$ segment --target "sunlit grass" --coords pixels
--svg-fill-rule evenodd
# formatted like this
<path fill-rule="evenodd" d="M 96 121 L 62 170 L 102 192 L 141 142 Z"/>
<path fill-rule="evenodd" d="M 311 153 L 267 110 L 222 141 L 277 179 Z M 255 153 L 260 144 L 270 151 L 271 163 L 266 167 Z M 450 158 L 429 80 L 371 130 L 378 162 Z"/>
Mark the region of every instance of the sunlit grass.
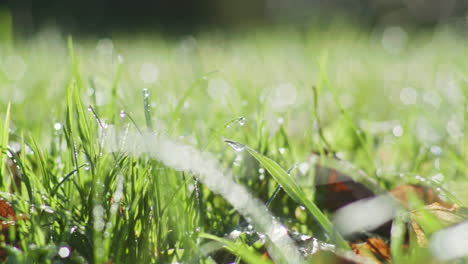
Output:
<path fill-rule="evenodd" d="M 5 245 L 12 261 L 87 263 L 213 263 L 214 253 L 203 250 L 218 241 L 217 248 L 224 246 L 236 256 L 223 252 L 227 260 L 258 264 L 266 247 L 274 260 L 285 260 L 285 249 L 277 245 L 289 245 L 284 231 L 261 226 L 258 219 L 248 219 L 256 209 L 268 206 L 275 223 L 281 223 L 290 230 L 321 238 L 346 250 L 348 246 L 335 231 L 330 217 L 314 204 L 314 166 L 318 163 L 341 170 L 361 182 L 364 174 L 378 185 L 380 193 L 406 182 L 421 183 L 446 190 L 445 198 L 462 206 L 468 203 L 465 190 L 467 173 L 466 106 L 468 63 L 463 56 L 468 50 L 465 41 L 447 29 L 409 34 L 402 46 L 389 48 L 388 38 L 382 46 L 382 32 L 369 33 L 338 25 L 325 29 L 258 31 L 228 34 L 214 33 L 171 39 L 147 36 L 137 39 L 121 36 L 110 39 L 66 39 L 54 30 L 47 30 L 28 40 L 16 40 L 13 46 L 0 46 L 0 126 L 1 196 L 12 203 L 16 213 L 25 215 L 17 224 L 18 245 Z M 404 238 L 392 232 L 392 254 L 395 260 L 424 260 L 431 254 L 428 250 L 399 251 Z M 433 233 L 442 227 L 427 214 L 420 225 Z M 243 187 L 262 203 L 242 201 Z M 233 151 L 225 142 L 246 144 Z M 220 185 L 233 179 L 232 188 Z M 261 212 L 262 220 L 270 217 L 267 211 Z M 233 231 L 242 233 L 231 242 Z M 405 218 L 398 216 L 400 228 Z"/>

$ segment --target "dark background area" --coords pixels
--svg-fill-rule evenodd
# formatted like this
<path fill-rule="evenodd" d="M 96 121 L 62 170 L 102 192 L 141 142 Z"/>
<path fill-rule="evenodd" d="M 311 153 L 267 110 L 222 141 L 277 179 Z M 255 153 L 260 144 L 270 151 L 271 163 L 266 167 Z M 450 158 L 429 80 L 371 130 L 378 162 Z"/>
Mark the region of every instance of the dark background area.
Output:
<path fill-rule="evenodd" d="M 117 31 L 126 33 L 150 31 L 160 31 L 178 33 L 185 33 L 206 28 L 251 26 L 255 25 L 294 24 L 308 23 L 312 20 L 318 20 L 326 22 L 334 17 L 345 17 L 363 25 L 371 26 L 393 24 L 408 24 L 427 27 L 446 22 L 457 22 L 466 24 L 468 17 L 468 0 L 197 0 L 133 0 L 83 0 L 79 1 L 65 0 L 3 0 L 0 5 L 11 12 L 16 32 L 23 34 L 30 34 L 47 25 L 56 25 L 66 32 L 77 33 L 108 33 Z"/>

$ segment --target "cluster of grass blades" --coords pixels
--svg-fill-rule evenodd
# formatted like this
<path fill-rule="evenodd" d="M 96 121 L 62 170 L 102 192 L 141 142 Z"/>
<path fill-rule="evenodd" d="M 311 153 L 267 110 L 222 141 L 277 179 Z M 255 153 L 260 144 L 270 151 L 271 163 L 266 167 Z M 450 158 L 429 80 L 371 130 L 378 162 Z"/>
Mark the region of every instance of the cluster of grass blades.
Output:
<path fill-rule="evenodd" d="M 283 47 L 275 47 L 274 36 L 259 35 L 250 40 L 256 45 L 239 41 L 223 55 L 214 43 L 202 39 L 196 49 L 198 65 L 172 63 L 187 49 L 172 49 L 163 41 L 157 42 L 167 79 L 158 83 L 142 84 L 133 80 L 135 62 L 118 61 L 102 70 L 113 74 L 107 79 L 87 68 L 94 53 L 68 39 L 69 68 L 61 81 L 66 84 L 57 92 L 65 98 L 54 105 L 54 111 L 39 109 L 27 120 L 18 103 L 0 103 L 3 120 L 0 125 L 0 190 L 2 198 L 16 213 L 15 223 L 14 228 L 3 229 L 2 249 L 11 263 L 214 263 L 226 259 L 235 263 L 310 262 L 323 260 L 321 256 L 293 257 L 286 254 L 288 247 L 298 251 L 314 251 L 318 236 L 333 248 L 332 255 L 344 256 L 356 247 L 336 232 L 331 213 L 323 211 L 314 198 L 314 167 L 318 161 L 323 166 L 345 171 L 354 163 L 380 188 L 378 195 L 401 184 L 398 171 L 407 171 L 409 175 L 430 175 L 435 172 L 463 180 L 467 170 L 463 154 L 467 151 L 445 142 L 440 143 L 446 152 L 442 155 L 420 142 L 403 121 L 397 124 L 397 133 L 373 134 L 359 121 L 363 103 L 379 82 L 358 71 L 351 85 L 363 85 L 362 94 L 354 96 L 356 111 L 340 103 L 350 92 L 335 84 L 337 77 L 327 75 L 332 67 L 342 71 L 340 59 L 318 56 L 315 50 L 329 49 L 313 43 L 303 44 L 304 60 L 322 58 L 314 69 L 319 73 L 314 80 L 308 79 L 305 65 L 289 64 L 289 56 L 301 61 L 295 52 L 278 53 Z M 434 211 L 440 207 L 429 207 L 416 197 L 411 199 L 411 208 L 400 208 L 392 225 L 390 246 L 392 262 L 396 263 L 424 261 L 432 257 L 430 249 L 417 244 L 420 237 L 429 238 L 447 226 Z M 301 79 L 294 83 L 311 102 L 300 104 L 299 97 L 288 111 L 276 109 L 264 87 L 282 79 Z M 54 92 L 33 73 L 23 85 Z M 401 107 L 396 114 L 409 116 L 407 122 L 422 119 L 417 112 Z M 230 95 L 217 102 L 213 84 L 221 84 Z M 407 239 L 401 230 L 409 230 L 408 223 L 421 229 L 421 233 Z M 222 72 L 232 71 L 232 75 L 213 71 L 221 60 L 233 63 Z M 263 65 L 247 53 L 257 45 Z M 38 92 L 31 89 L 31 96 L 23 99 L 37 106 Z M 463 203 L 448 191 L 446 199 L 462 207 Z M 252 67 L 270 65 L 259 71 L 250 71 L 242 65 L 251 63 Z M 374 113 L 384 120 L 394 118 L 393 113 Z M 167 89 L 174 87 L 176 99 L 165 97 Z M 370 44 L 362 49 L 362 56 L 369 50 L 383 52 Z M 446 186 L 427 180 L 426 185 L 435 189 Z M 315 89 L 299 83 L 303 79 L 316 84 Z M 383 55 L 373 61 L 377 66 L 388 59 Z M 311 152 L 318 153 L 318 160 L 311 161 Z M 390 171 L 381 169 L 388 163 L 393 163 Z M 140 55 L 132 49 L 123 51 L 136 56 Z M 349 39 L 360 36 L 350 30 Z M 296 233 L 305 239 L 291 240 Z M 52 106 L 53 96 L 44 96 Z M 284 170 L 297 162 L 294 170 Z M 386 100 L 381 107 L 392 107 Z M 235 148 L 233 153 L 224 142 Z M 346 166 L 339 159 L 349 160 Z M 258 223 L 273 223 L 274 227 Z M 210 178 L 204 172 L 217 176 Z M 199 76 L 204 69 L 208 74 Z M 258 219 L 250 218 L 257 213 Z"/>

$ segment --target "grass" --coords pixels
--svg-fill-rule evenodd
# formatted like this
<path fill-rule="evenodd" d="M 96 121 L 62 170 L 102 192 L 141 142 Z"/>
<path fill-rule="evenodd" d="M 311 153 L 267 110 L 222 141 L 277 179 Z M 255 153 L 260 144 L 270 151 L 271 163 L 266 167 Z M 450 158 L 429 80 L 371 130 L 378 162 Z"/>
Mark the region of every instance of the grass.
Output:
<path fill-rule="evenodd" d="M 245 227 L 248 213 L 230 203 L 225 194 L 211 187 L 210 178 L 171 164 L 188 164 L 187 159 L 196 157 L 165 149 L 167 153 L 151 154 L 162 147 L 155 132 L 166 135 L 183 146 L 188 145 L 211 154 L 218 168 L 268 206 L 272 214 L 289 229 L 313 236 L 326 233 L 325 242 L 335 243 L 345 250 L 349 246 L 334 231 L 330 216 L 314 203 L 314 162 L 337 168 L 358 179 L 364 174 L 376 181 L 383 191 L 407 182 L 420 182 L 446 190 L 445 197 L 461 206 L 468 202 L 465 190 L 467 173 L 466 105 L 468 64 L 463 55 L 468 52 L 464 39 L 449 29 L 442 28 L 432 32 L 411 32 L 406 46 L 396 55 L 382 47 L 381 32 L 369 33 L 349 26 L 335 25 L 326 29 L 314 28 L 299 31 L 288 28 L 228 34 L 213 33 L 174 39 L 147 36 L 135 38 L 117 36 L 113 39 L 66 39 L 54 30 L 48 30 L 28 39 L 0 46 L 0 126 L 1 196 L 11 203 L 17 215 L 23 215 L 16 225 L 17 232 L 11 232 L 18 245 L 4 244 L 12 263 L 214 263 L 213 259 L 251 263 L 272 263 L 262 257 L 265 246 L 276 261 L 288 261 L 271 239 L 263 239 Z M 420 260 L 430 256 L 425 250 L 401 251 L 402 237 L 395 233 L 391 245 L 395 261 Z M 433 232 L 442 227 L 430 215 L 420 224 Z M 246 150 L 234 151 L 224 142 L 225 138 L 244 144 Z M 210 252 L 223 246 L 234 255 Z M 234 230 L 242 234 L 233 241 L 226 236 Z M 339 163 L 327 152 L 333 150 L 344 161 Z M 270 198 L 280 184 L 283 188 L 274 199 Z M 148 142 L 136 144 L 139 134 Z M 398 226 L 403 227 L 404 217 L 397 217 Z M 317 161 L 310 157 L 313 153 L 321 153 Z M 200 164 L 189 164 L 192 169 Z"/>

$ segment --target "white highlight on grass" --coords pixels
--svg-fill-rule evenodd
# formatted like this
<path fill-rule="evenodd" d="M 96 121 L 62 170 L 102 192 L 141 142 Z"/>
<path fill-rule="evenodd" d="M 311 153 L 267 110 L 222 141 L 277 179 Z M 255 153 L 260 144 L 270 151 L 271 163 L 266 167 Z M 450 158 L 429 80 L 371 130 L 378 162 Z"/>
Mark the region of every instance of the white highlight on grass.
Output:
<path fill-rule="evenodd" d="M 392 131 L 394 136 L 396 137 L 400 137 L 402 136 L 404 131 L 402 127 L 399 125 L 398 125 L 394 127 Z"/>
<path fill-rule="evenodd" d="M 439 259 L 444 261 L 451 260 L 468 255 L 468 220 L 462 223 L 446 229 L 436 232 L 432 237 L 430 243 L 430 248 L 435 257 Z"/>
<path fill-rule="evenodd" d="M 1 66 L 3 66 L 2 69 L 6 77 L 7 78 L 12 81 L 16 81 L 22 79 L 27 69 L 27 65 L 21 56 L 17 55 L 11 55 L 7 57 L 6 57 L 3 62 Z"/>
<path fill-rule="evenodd" d="M 279 112 L 287 110 L 288 108 L 296 103 L 297 99 L 297 91 L 295 87 L 291 84 L 289 83 L 283 83 L 273 88 L 269 95 L 268 100 L 270 107 L 274 110 Z"/>
<path fill-rule="evenodd" d="M 100 55 L 112 55 L 114 48 L 114 46 L 112 40 L 108 38 L 104 38 L 99 40 L 96 46 L 96 52 Z"/>
<path fill-rule="evenodd" d="M 388 27 L 384 30 L 382 38 L 382 45 L 384 49 L 390 53 L 395 54 L 397 54 L 401 52 L 406 46 L 408 40 L 408 36 L 405 30 L 400 27 L 396 26 L 392 26 L 394 27 Z"/>
<path fill-rule="evenodd" d="M 139 75 L 141 79 L 142 79 L 144 83 L 149 84 L 154 83 L 158 80 L 159 76 L 159 70 L 154 64 L 150 63 L 143 63 L 140 69 Z"/>
<path fill-rule="evenodd" d="M 310 168 L 310 166 L 308 162 L 302 162 L 299 166 L 299 168 L 298 166 L 300 172 L 302 173 L 300 174 L 306 175 L 307 171 L 308 172 Z"/>
<path fill-rule="evenodd" d="M 375 229 L 392 219 L 396 216 L 396 212 L 398 208 L 397 202 L 389 195 L 382 195 L 375 197 L 357 201 L 339 209 L 333 216 L 333 222 L 336 226 L 337 230 L 344 236 L 348 236 L 358 232 L 370 231 Z"/>
<path fill-rule="evenodd" d="M 400 99 L 404 105 L 411 105 L 416 103 L 417 101 L 418 94 L 416 90 L 413 88 L 407 87 L 409 88 L 403 88 L 400 92 Z"/>
<path fill-rule="evenodd" d="M 59 131 L 62 129 L 62 124 L 58 122 L 57 121 L 54 125 L 54 130 Z"/>
<path fill-rule="evenodd" d="M 228 102 L 228 98 L 227 98 L 231 92 L 231 88 L 229 84 L 223 79 L 219 78 L 209 79 L 207 91 L 209 96 L 212 100 L 220 102 L 221 104 L 225 104 Z"/>
<path fill-rule="evenodd" d="M 61 258 L 65 258 L 69 257 L 70 253 L 71 253 L 70 248 L 66 247 L 62 247 L 58 250 L 58 254 Z"/>
<path fill-rule="evenodd" d="M 266 235 L 275 246 L 276 249 L 270 252 L 276 263 L 280 263 L 282 259 L 275 254 L 279 253 L 287 259 L 289 263 L 302 263 L 303 260 L 293 242 L 287 234 L 285 227 L 279 222 L 274 219 L 266 207 L 261 201 L 254 197 L 242 186 L 234 181 L 230 171 L 223 168 L 215 157 L 209 153 L 200 151 L 191 146 L 178 143 L 164 134 L 147 133 L 143 135 L 133 132 L 127 135 L 127 143 L 123 144 L 119 147 L 113 140 L 106 140 L 106 149 L 109 151 L 123 151 L 133 155 L 147 154 L 163 163 L 167 166 L 178 170 L 193 173 L 212 191 L 221 195 L 241 214 L 255 227 L 255 230 Z M 100 212 L 94 212 L 97 208 L 92 213 L 95 213 L 100 219 Z M 98 230 L 101 226 L 94 228 Z M 112 132 L 113 135 L 118 132 Z"/>
<path fill-rule="evenodd" d="M 428 91 L 424 93 L 422 98 L 423 102 L 427 104 L 432 106 L 433 108 L 438 109 L 440 106 L 442 102 L 442 100 L 438 93 L 434 91 Z"/>
<path fill-rule="evenodd" d="M 457 116 L 453 115 L 452 116 L 448 122 L 447 121 L 446 130 L 452 140 L 453 141 L 457 141 L 462 139 L 464 135 L 463 128 L 460 126 L 464 124 L 462 120 L 462 118 L 457 118 Z"/>

